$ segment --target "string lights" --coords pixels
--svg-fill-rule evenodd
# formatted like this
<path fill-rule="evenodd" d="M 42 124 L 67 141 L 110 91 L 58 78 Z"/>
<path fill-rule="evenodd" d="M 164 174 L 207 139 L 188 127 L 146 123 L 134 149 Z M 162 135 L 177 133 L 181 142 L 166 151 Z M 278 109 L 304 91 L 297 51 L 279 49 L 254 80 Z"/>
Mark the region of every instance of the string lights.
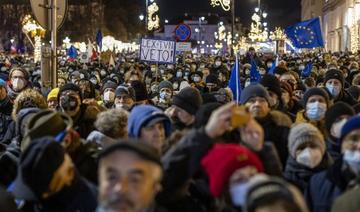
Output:
<path fill-rule="evenodd" d="M 41 60 L 41 47 L 42 45 L 41 38 L 44 38 L 45 36 L 46 31 L 30 16 L 32 15 L 26 15 L 23 20 L 22 23 L 23 27 L 22 28 L 23 31 L 26 35 L 32 44 L 32 42 L 31 38 L 35 39 L 34 40 L 34 45 L 33 43 L 34 51 L 34 62 L 42 61 Z M 29 36 L 30 34 L 30 38 Z"/>
<path fill-rule="evenodd" d="M 213 7 L 221 6 L 224 11 L 229 11 L 231 8 L 231 0 L 211 0 L 210 6 L 211 5 Z"/>

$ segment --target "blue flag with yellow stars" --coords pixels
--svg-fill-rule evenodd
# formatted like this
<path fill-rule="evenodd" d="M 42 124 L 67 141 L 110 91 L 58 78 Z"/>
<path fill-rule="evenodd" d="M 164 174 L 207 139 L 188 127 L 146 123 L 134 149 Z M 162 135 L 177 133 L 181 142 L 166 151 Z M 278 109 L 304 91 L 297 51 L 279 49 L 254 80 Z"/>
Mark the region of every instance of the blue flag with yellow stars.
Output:
<path fill-rule="evenodd" d="M 288 27 L 284 30 L 287 36 L 291 41 L 293 45 L 297 48 L 310 48 L 323 47 L 324 43 L 322 35 L 320 23 L 320 19 L 318 18 L 314 18 Z"/>
<path fill-rule="evenodd" d="M 261 76 L 258 70 L 257 65 L 255 59 L 251 58 L 251 62 L 250 77 L 250 82 L 253 84 L 259 83 L 260 79 L 261 81 Z"/>

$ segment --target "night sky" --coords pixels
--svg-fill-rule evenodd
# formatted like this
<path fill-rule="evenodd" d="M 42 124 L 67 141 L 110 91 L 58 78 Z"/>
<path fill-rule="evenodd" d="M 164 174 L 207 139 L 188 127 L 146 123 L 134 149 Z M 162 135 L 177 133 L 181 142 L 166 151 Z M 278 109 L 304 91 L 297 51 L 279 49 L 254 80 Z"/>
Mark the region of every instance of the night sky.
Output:
<path fill-rule="evenodd" d="M 199 13 L 205 14 L 210 13 L 217 13 L 224 16 L 229 15 L 230 18 L 230 12 L 226 12 L 222 11 L 221 7 L 212 8 L 210 5 L 210 0 L 155 0 L 159 5 L 160 9 L 160 13 L 161 19 L 171 19 L 174 17 L 183 15 L 185 13 L 195 15 Z M 285 27 L 300 21 L 301 0 L 261 0 L 261 7 L 264 8 L 269 15 L 267 19 L 271 29 L 277 26 Z M 254 10 L 257 5 L 258 0 L 236 0 L 236 16 L 240 18 L 242 23 L 244 23 L 248 27 L 251 22 L 251 16 Z"/>

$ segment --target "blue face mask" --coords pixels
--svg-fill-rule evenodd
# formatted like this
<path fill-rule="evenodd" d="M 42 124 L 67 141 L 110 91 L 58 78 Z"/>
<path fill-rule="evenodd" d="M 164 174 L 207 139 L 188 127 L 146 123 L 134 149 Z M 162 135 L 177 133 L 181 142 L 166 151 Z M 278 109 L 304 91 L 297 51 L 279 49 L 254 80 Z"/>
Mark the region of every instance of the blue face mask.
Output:
<path fill-rule="evenodd" d="M 327 90 L 329 91 L 333 98 L 334 96 L 334 98 L 337 97 L 340 93 L 341 89 L 340 86 L 335 86 L 328 84 L 330 85 L 326 85 Z"/>
<path fill-rule="evenodd" d="M 246 196 L 249 189 L 249 183 L 240 183 L 233 185 L 230 187 L 230 191 L 232 202 L 234 206 L 240 207 L 244 205 L 246 200 Z"/>
<path fill-rule="evenodd" d="M 324 118 L 327 107 L 325 103 L 319 103 L 318 101 L 313 103 L 308 103 L 306 107 L 306 115 L 310 120 L 317 121 L 322 119 L 323 118 Z"/>

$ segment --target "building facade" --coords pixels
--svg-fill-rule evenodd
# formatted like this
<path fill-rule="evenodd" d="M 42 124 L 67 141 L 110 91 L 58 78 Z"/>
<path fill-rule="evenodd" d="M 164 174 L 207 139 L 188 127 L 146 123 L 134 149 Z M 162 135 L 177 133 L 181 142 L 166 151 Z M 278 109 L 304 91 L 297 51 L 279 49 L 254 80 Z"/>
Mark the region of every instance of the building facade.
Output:
<path fill-rule="evenodd" d="M 326 50 L 335 52 L 342 51 L 350 51 L 355 52 L 360 50 L 359 42 L 360 26 L 360 0 L 328 0 L 324 2 L 323 13 L 323 18 L 322 25 L 325 44 Z"/>
<path fill-rule="evenodd" d="M 326 0 L 301 0 L 301 8 L 302 6 L 301 14 L 301 18 L 303 21 L 306 20 L 317 17 L 322 17 L 323 15 L 323 9 L 324 1 Z"/>

